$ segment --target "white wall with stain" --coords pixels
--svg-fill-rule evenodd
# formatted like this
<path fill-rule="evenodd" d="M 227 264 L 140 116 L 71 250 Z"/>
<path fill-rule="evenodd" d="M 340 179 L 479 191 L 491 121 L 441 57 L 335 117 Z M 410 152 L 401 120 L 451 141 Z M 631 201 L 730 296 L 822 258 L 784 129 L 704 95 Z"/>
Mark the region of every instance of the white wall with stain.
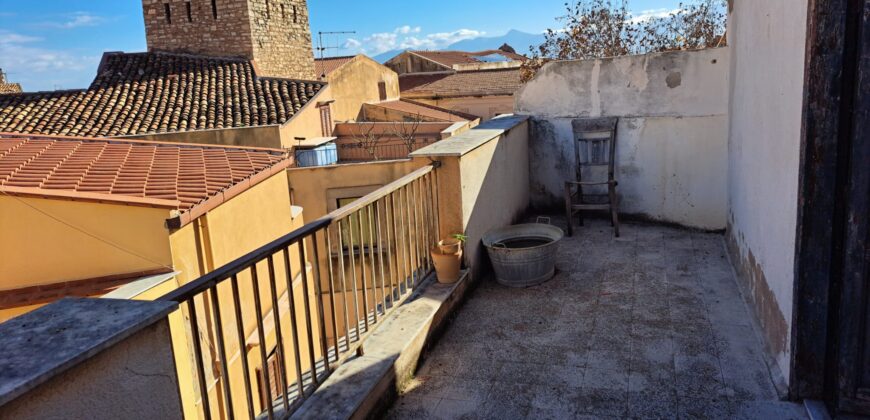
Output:
<path fill-rule="evenodd" d="M 808 0 L 737 1 L 730 15 L 728 32 L 732 58 L 731 63 L 729 163 L 729 213 L 727 238 L 730 254 L 747 297 L 751 301 L 762 328 L 768 348 L 786 379 L 789 375 L 791 354 L 790 343 L 795 270 L 794 265 L 798 202 L 806 30 Z"/>
<path fill-rule="evenodd" d="M 549 63 L 516 94 L 516 113 L 533 117 L 530 145 L 530 182 L 532 205 L 539 208 L 562 208 L 564 181 L 573 178 L 574 162 L 572 119 L 605 116 L 620 116 L 617 141 L 617 177 L 622 213 L 639 215 L 650 219 L 698 228 L 716 230 L 725 228 L 727 219 L 728 121 L 728 89 L 729 49 L 718 49 L 663 53 L 595 60 L 566 61 Z"/>

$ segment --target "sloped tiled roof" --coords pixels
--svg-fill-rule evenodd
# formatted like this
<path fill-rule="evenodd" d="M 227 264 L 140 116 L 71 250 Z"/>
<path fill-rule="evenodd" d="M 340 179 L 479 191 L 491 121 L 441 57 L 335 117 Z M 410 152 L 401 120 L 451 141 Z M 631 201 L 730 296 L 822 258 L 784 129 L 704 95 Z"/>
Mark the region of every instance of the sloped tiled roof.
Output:
<path fill-rule="evenodd" d="M 522 86 L 520 68 L 501 69 L 460 72 L 449 74 L 424 74 L 420 75 L 408 74 L 400 76 L 400 89 L 402 97 L 415 98 L 469 96 L 511 95 Z"/>
<path fill-rule="evenodd" d="M 116 136 L 283 124 L 294 116 L 325 84 L 321 82 L 257 77 L 253 66 L 247 60 L 154 52 L 144 53 L 106 53 L 97 76 L 88 89 L 77 90 L 0 95 L 0 132 L 11 132 L 79 136 Z"/>
<path fill-rule="evenodd" d="M 320 59 L 315 59 L 315 68 L 317 77 L 320 77 L 324 75 L 328 76 L 329 74 L 345 64 L 353 60 L 357 56 L 343 56 L 341 57 L 332 57 Z"/>
<path fill-rule="evenodd" d="M 476 52 L 452 51 L 412 51 L 413 53 L 433 61 L 449 67 L 460 64 L 472 64 L 485 62 L 478 57 L 483 57 L 498 54 L 515 61 L 525 61 L 527 57 L 514 53 L 507 52 L 500 50 L 487 50 Z"/>
<path fill-rule="evenodd" d="M 476 116 L 422 103 L 406 99 L 387 101 L 371 104 L 371 106 L 376 106 L 394 110 L 413 115 L 419 114 L 419 115 L 450 122 L 471 121 L 480 118 Z"/>
<path fill-rule="evenodd" d="M 22 91 L 21 85 L 18 83 L 0 83 L 0 94 L 17 93 L 23 92 Z"/>
<path fill-rule="evenodd" d="M 23 135 L 0 133 L 0 193 L 5 194 L 103 201 L 171 208 L 186 213 L 205 211 L 223 201 L 290 165 L 290 159 L 283 150 L 144 141 Z"/>

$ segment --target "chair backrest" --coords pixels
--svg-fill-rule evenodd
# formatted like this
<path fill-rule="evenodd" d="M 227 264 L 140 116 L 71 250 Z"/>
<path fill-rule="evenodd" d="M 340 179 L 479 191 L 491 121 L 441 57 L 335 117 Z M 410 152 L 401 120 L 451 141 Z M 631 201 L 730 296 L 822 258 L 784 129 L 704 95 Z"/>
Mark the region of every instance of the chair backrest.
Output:
<path fill-rule="evenodd" d="M 608 180 L 614 179 L 614 173 L 616 142 L 617 117 L 605 117 L 600 118 L 574 119 L 572 123 L 574 138 L 574 145 L 577 179 L 581 180 L 581 173 L 584 167 L 596 167 L 607 166 Z"/>

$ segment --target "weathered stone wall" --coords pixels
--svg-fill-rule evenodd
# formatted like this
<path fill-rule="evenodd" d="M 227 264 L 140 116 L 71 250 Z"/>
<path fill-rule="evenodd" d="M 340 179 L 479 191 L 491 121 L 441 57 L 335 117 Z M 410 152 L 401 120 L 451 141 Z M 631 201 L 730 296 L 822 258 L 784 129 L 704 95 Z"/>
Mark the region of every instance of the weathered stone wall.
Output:
<path fill-rule="evenodd" d="M 305 0 L 249 0 L 254 56 L 259 76 L 285 77 L 312 80 L 316 79 L 308 10 Z"/>
<path fill-rule="evenodd" d="M 143 0 L 143 9 L 148 49 L 216 56 L 242 57 L 254 61 L 259 76 L 265 76 L 313 80 L 315 76 L 311 38 L 306 0 Z"/>

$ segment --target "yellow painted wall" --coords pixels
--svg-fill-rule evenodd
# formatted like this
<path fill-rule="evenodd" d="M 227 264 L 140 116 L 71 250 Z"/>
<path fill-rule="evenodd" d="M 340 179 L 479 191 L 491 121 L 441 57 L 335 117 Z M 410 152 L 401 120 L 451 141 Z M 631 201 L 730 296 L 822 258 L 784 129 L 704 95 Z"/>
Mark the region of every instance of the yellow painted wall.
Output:
<path fill-rule="evenodd" d="M 316 107 L 318 103 L 327 102 L 333 99 L 333 90 L 331 85 L 327 85 L 319 91 L 318 95 L 310 101 L 298 112 L 294 118 L 280 127 L 281 147 L 286 148 L 290 148 L 296 144 L 293 138 L 300 137 L 308 139 L 324 136 L 321 125 L 321 120 L 320 109 Z"/>
<path fill-rule="evenodd" d="M 304 208 L 306 220 L 314 220 L 337 208 L 335 202 L 336 198 L 353 197 L 360 197 L 409 173 L 425 165 L 426 161 L 405 159 L 403 160 L 385 161 L 315 167 L 293 168 L 288 169 L 287 173 L 293 198 L 293 204 Z"/>
<path fill-rule="evenodd" d="M 500 114 L 508 114 L 513 113 L 514 107 L 514 96 L 486 96 L 484 97 L 465 97 L 434 99 L 418 98 L 410 98 L 417 101 L 460 112 L 467 113 L 481 117 L 482 121 L 486 121 Z"/>
<path fill-rule="evenodd" d="M 281 148 L 280 125 L 265 126 L 208 130 L 154 134 L 124 137 L 129 139 L 204 144 L 256 147 Z"/>
<path fill-rule="evenodd" d="M 283 173 L 275 175 L 173 233 L 171 239 L 176 270 L 182 271 L 178 284 L 184 284 L 280 237 L 304 225 L 302 213 L 292 211 L 287 178 Z M 255 414 L 263 409 L 258 401 L 256 370 L 261 369 L 260 344 L 270 353 L 278 343 L 273 313 L 273 296 L 279 301 L 282 341 L 286 346 L 285 368 L 290 382 L 295 380 L 295 360 L 291 344 L 292 331 L 287 286 L 287 271 L 282 251 L 273 255 L 274 295 L 271 288 L 269 264 L 265 261 L 257 265 L 258 294 L 266 344 L 261 344 L 258 336 L 254 285 L 250 270 L 240 273 L 237 277 L 245 346 L 239 347 L 231 281 L 225 281 L 216 287 L 229 368 L 229 379 L 235 416 L 242 418 L 247 416 L 244 387 L 242 357 L 249 362 L 249 378 L 255 390 Z M 189 308 L 185 305 L 170 318 L 185 414 L 189 419 L 201 415 L 202 405 L 197 399 L 195 360 L 193 356 Z M 216 311 L 207 293 L 196 298 L 197 314 L 203 343 L 208 392 L 210 396 L 212 414 L 217 418 L 226 416 L 222 402 L 224 398 L 220 375 L 217 347 Z M 303 371 L 310 367 L 307 343 L 313 339 L 318 344 L 320 327 L 316 318 L 312 319 L 313 338 L 309 338 L 304 323 L 304 298 L 299 247 L 294 245 L 287 250 L 291 268 L 296 316 L 300 323 L 297 332 L 302 348 L 300 355 Z M 314 310 L 317 299 L 310 271 L 307 280 L 309 306 Z M 322 355 L 318 346 L 315 350 L 315 359 Z"/>
<path fill-rule="evenodd" d="M 0 256 L 0 291 L 39 285 L 152 270 L 172 266 L 172 260 L 169 245 L 169 233 L 163 225 L 169 216 L 169 209 L 101 203 L 25 197 L 0 196 Z"/>
<path fill-rule="evenodd" d="M 382 100 L 393 100 L 399 98 L 399 84 L 398 75 L 389 68 L 363 55 L 359 56 L 329 74 L 327 79 L 332 91 L 332 95 L 336 101 L 332 106 L 332 116 L 335 121 L 343 121 L 356 120 L 363 104 L 381 101 L 378 84 L 384 81 L 386 89 L 386 97 Z"/>

